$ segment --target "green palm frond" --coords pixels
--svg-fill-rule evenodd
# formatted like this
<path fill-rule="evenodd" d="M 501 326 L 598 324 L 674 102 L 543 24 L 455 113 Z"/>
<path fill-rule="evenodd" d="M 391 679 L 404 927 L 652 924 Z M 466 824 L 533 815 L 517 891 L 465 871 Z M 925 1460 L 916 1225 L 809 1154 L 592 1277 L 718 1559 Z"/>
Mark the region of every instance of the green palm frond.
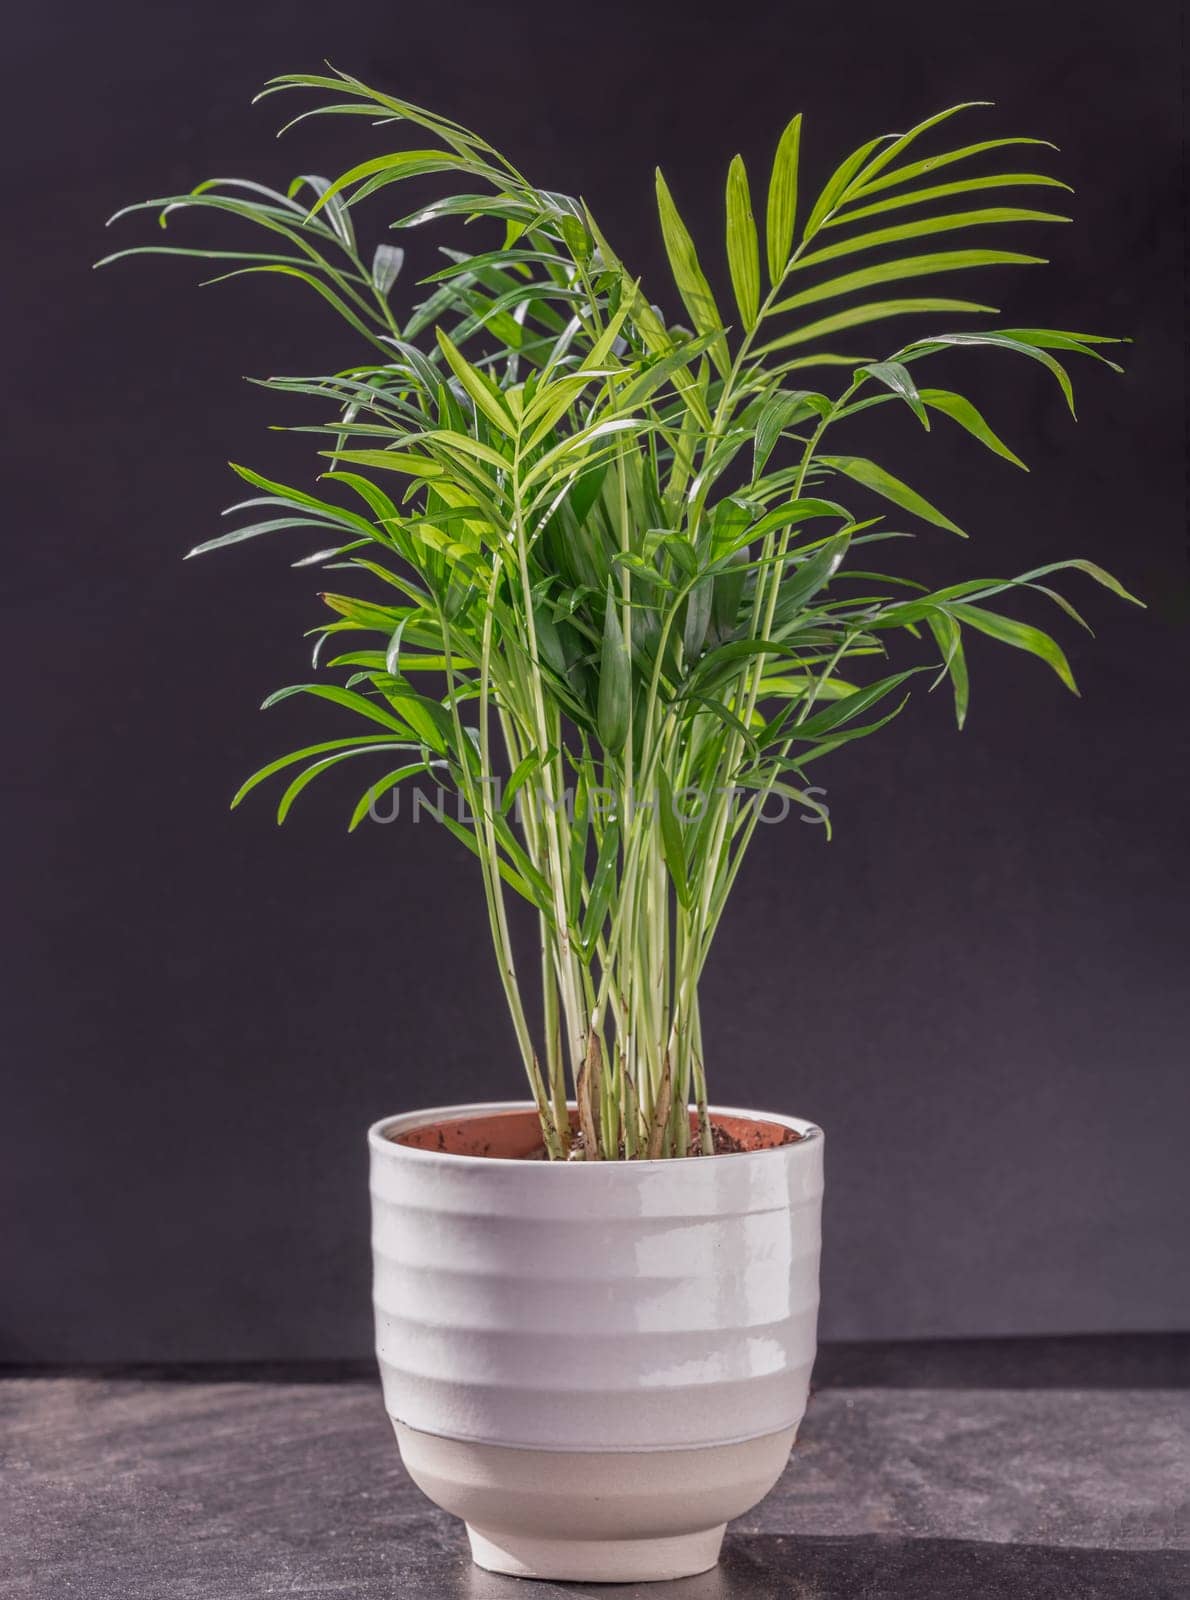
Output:
<path fill-rule="evenodd" d="M 1130 600 L 1112 576 L 1082 559 L 930 591 L 903 574 L 870 571 L 871 549 L 916 525 L 961 534 L 953 517 L 854 442 L 854 419 L 875 405 L 904 405 L 927 432 L 939 416 L 1018 468 L 1025 465 L 967 397 L 923 381 L 932 355 L 975 345 L 1044 366 L 1073 410 L 1070 357 L 1109 361 L 1103 335 L 967 324 L 994 313 L 983 301 L 938 293 L 938 280 L 1041 264 L 1043 257 L 1002 246 L 1003 232 L 1069 220 L 1019 202 L 1023 192 L 1066 187 L 1043 172 L 984 170 L 997 151 L 1046 148 L 1043 141 L 1001 137 L 947 144 L 963 105 L 856 147 L 816 191 L 801 172 L 801 116 L 788 122 L 760 189 L 737 155 L 727 168 L 721 241 L 697 245 L 661 172 L 655 193 L 672 290 L 640 283 L 581 201 L 533 185 L 487 141 L 450 120 L 337 73 L 278 77 L 263 92 L 315 97 L 299 116 L 365 116 L 408 144 L 364 159 L 336 177 L 300 176 L 286 192 L 227 178 L 142 206 L 170 228 L 185 213 L 224 215 L 257 231 L 254 249 L 144 243 L 105 259 L 157 252 L 233 264 L 222 276 L 271 274 L 314 291 L 357 343 L 334 374 L 267 378 L 265 388 L 315 403 L 318 492 L 235 468 L 254 492 L 195 554 L 273 533 L 303 536 L 296 560 L 327 572 L 313 658 L 344 678 L 295 684 L 267 700 L 316 700 L 355 734 L 331 735 L 266 763 L 232 801 L 281 776 L 280 821 L 313 780 L 368 756 L 369 780 L 348 818 L 353 830 L 395 787 L 423 780 L 445 794 L 439 820 L 476 856 L 510 1014 L 551 1157 L 568 1153 L 567 1086 L 592 1098 L 580 1108 L 588 1158 L 684 1153 L 693 1136 L 710 1148 L 698 983 L 728 896 L 767 799 L 830 822 L 804 769 L 894 720 L 919 682 L 949 680 L 960 727 L 971 704 L 966 642 L 972 632 L 1033 655 L 1073 690 L 1069 660 L 1053 636 L 998 609 L 1017 592 L 1039 593 L 1082 621 L 1046 578 L 1073 571 Z M 489 235 L 471 253 L 450 246 L 410 293 L 404 245 L 360 246 L 366 207 L 414 177 L 448 189 L 392 224 L 405 236 L 461 217 Z M 508 890 L 531 905 L 540 923 L 543 1037 L 535 1036 L 509 929 Z M 946 320 L 895 345 L 890 324 Z M 724 274 L 732 298 L 718 300 L 711 283 Z"/>

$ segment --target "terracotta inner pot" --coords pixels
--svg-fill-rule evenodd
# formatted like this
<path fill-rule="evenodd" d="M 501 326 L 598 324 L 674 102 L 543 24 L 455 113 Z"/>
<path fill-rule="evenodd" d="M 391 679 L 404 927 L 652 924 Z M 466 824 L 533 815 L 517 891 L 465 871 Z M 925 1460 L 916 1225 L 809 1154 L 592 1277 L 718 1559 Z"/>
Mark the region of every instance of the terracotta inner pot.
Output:
<path fill-rule="evenodd" d="M 419 1149 L 455 1155 L 509 1159 L 540 1158 L 542 1147 L 541 1131 L 536 1112 L 526 1109 L 433 1122 L 390 1136 L 392 1142 Z M 739 1153 L 775 1148 L 797 1141 L 801 1135 L 781 1124 L 755 1119 L 711 1113 L 712 1124 L 731 1137 L 739 1147 Z M 697 1117 L 691 1115 L 691 1130 L 697 1135 Z M 577 1112 L 571 1111 L 571 1127 L 577 1127 Z"/>

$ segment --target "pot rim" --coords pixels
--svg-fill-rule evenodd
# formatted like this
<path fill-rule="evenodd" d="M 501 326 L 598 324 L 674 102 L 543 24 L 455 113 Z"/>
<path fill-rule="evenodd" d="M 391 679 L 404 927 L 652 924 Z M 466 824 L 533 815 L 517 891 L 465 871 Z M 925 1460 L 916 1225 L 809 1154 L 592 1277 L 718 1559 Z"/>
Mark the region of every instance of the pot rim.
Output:
<path fill-rule="evenodd" d="M 484 1168 L 514 1168 L 521 1172 L 638 1171 L 642 1169 L 691 1170 L 687 1163 L 673 1158 L 586 1161 L 540 1161 L 517 1158 L 469 1155 L 425 1149 L 398 1143 L 388 1136 L 394 1131 L 403 1132 L 437 1121 L 454 1121 L 509 1112 L 537 1112 L 535 1101 L 534 1100 L 473 1102 L 428 1108 L 386 1116 L 371 1124 L 366 1135 L 371 1152 L 392 1159 L 441 1164 L 469 1163 Z M 714 1104 L 708 1107 L 709 1114 L 777 1124 L 799 1133 L 799 1140 L 770 1148 L 729 1153 L 732 1160 L 763 1160 L 786 1156 L 824 1139 L 823 1130 L 818 1124 L 782 1113 L 757 1111 Z M 692 1164 L 704 1172 L 706 1160 L 715 1161 L 721 1157 L 700 1158 Z"/>

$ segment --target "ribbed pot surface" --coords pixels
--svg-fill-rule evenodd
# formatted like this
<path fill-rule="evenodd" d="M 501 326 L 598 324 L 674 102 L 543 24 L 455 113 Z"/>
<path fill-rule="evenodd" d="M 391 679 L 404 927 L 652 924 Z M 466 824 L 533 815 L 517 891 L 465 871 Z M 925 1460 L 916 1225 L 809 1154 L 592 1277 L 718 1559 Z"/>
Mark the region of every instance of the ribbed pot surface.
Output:
<path fill-rule="evenodd" d="M 384 1119 L 369 1130 L 377 1351 L 389 1415 L 409 1427 L 446 1438 L 564 1451 L 641 1451 L 735 1443 L 798 1424 L 804 1411 L 815 1350 L 823 1161 L 823 1134 L 810 1123 L 765 1113 L 762 1118 L 800 1133 L 797 1143 L 730 1156 L 649 1162 L 553 1163 L 458 1156 L 396 1144 L 391 1136 L 429 1122 L 527 1109 L 522 1102 L 445 1108 Z M 761 1115 L 713 1108 L 725 1117 Z"/>

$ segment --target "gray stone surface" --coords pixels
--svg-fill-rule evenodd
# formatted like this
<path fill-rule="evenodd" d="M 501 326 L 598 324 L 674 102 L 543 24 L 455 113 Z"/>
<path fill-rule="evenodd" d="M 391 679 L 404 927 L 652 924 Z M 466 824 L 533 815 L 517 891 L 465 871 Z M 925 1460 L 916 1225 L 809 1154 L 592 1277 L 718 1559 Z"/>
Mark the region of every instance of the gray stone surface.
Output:
<path fill-rule="evenodd" d="M 831 1388 L 815 1395 L 798 1447 L 778 1488 L 751 1516 L 733 1525 L 718 1572 L 664 1586 L 530 1585 L 482 1573 L 468 1563 L 461 1526 L 426 1502 L 404 1475 L 374 1383 L 186 1382 L 106 1377 L 25 1377 L 0 1382 L 0 1600 L 405 1600 L 548 1600 L 552 1596 L 673 1596 L 675 1600 L 965 1600 L 1181 1600 L 1190 1594 L 1190 1393 L 1177 1390 Z"/>

